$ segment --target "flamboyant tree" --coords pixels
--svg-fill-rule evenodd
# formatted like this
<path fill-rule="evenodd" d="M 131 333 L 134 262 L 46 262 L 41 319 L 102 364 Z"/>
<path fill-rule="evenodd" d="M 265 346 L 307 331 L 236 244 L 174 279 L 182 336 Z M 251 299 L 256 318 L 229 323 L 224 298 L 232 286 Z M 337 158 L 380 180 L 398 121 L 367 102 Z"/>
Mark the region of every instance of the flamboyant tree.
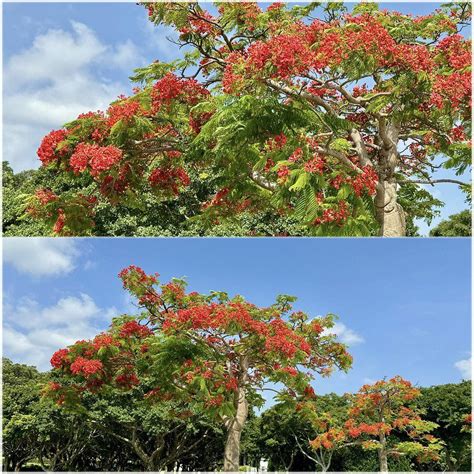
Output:
<path fill-rule="evenodd" d="M 50 360 L 58 381 L 48 386 L 48 393 L 59 403 L 68 406 L 81 406 L 81 395 L 88 391 L 107 391 L 112 387 L 127 390 L 142 390 L 145 398 L 151 402 L 170 398 L 182 403 L 183 411 L 176 416 L 187 417 L 194 413 L 204 413 L 221 421 L 227 432 L 224 459 L 224 470 L 238 471 L 241 433 L 247 419 L 249 406 L 264 402 L 260 392 L 267 389 L 278 391 L 274 384 L 281 383 L 285 389 L 279 391 L 280 399 L 290 404 L 315 397 L 310 382 L 316 373 L 327 377 L 335 367 L 346 371 L 352 362 L 344 344 L 339 343 L 329 329 L 333 326 L 333 315 L 311 319 L 301 311 L 291 311 L 294 298 L 280 295 L 272 306 L 260 308 L 238 296 L 231 299 L 224 292 L 212 292 L 208 295 L 193 292 L 186 294 L 184 281 L 175 279 L 166 284 L 159 284 L 157 274 L 147 275 L 140 268 L 131 266 L 120 273 L 124 286 L 136 299 L 143 310 L 138 319 L 125 316 L 114 320 L 111 329 L 89 341 L 79 341 L 68 348 L 58 350 Z"/>
<path fill-rule="evenodd" d="M 294 216 L 317 234 L 404 236 L 406 215 L 430 217 L 435 200 L 420 184 L 453 183 L 468 191 L 469 187 L 457 179 L 433 178 L 433 171 L 438 167 L 450 168 L 460 174 L 470 167 L 471 99 L 471 43 L 459 33 L 470 21 L 470 3 L 452 3 L 423 17 L 378 10 L 377 4 L 358 4 L 349 15 L 342 3 L 314 4 L 303 7 L 274 3 L 264 11 L 255 3 L 217 3 L 217 14 L 211 14 L 196 3 L 145 3 L 151 22 L 177 29 L 176 43 L 187 50 L 183 59 L 165 63 L 156 62 L 135 72 L 134 80 L 142 84 L 130 97 L 121 97 L 104 112 L 89 112 L 44 137 L 38 152 L 42 164 L 78 180 L 84 172 L 92 176 L 96 184 L 92 189 L 59 193 L 40 188 L 28 203 L 29 212 L 49 222 L 57 234 L 90 233 L 98 192 L 113 202 L 139 207 L 141 192 L 151 190 L 165 200 L 172 200 L 196 177 L 207 180 L 216 193 L 202 204 L 201 218 L 211 223 L 245 211 L 268 209 Z"/>
<path fill-rule="evenodd" d="M 310 442 L 311 447 L 317 451 L 329 451 L 325 454 L 319 454 L 322 458 L 330 461 L 330 456 L 334 451 L 343 447 L 359 444 L 366 450 L 376 450 L 378 454 L 381 472 L 388 472 L 388 457 L 407 456 L 421 462 L 437 459 L 442 448 L 442 443 L 430 433 L 439 425 L 422 419 L 423 411 L 413 404 L 421 394 L 420 390 L 398 375 L 389 380 L 382 380 L 370 385 L 363 385 L 355 395 L 349 395 L 349 406 L 345 419 L 326 414 L 324 418 L 314 416 L 315 424 L 321 431 L 315 439 Z M 389 435 L 398 434 L 397 438 Z"/>

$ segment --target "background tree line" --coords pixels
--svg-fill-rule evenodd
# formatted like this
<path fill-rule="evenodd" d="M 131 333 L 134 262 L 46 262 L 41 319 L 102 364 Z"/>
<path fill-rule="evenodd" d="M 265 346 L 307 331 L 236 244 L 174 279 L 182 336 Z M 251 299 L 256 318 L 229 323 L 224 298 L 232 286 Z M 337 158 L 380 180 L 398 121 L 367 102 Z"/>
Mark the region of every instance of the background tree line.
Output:
<path fill-rule="evenodd" d="M 205 416 L 177 412 L 173 400 L 165 400 L 160 403 L 147 406 L 135 401 L 133 393 L 113 389 L 104 397 L 88 393 L 85 413 L 70 413 L 42 398 L 41 390 L 50 379 L 50 373 L 39 373 L 36 368 L 13 362 L 3 358 L 3 466 L 4 470 L 101 471 L 146 471 L 171 470 L 179 464 L 185 470 L 211 471 L 221 468 L 221 455 L 225 435 L 220 425 Z M 269 470 L 318 471 L 307 442 L 315 436 L 312 426 L 300 413 L 281 410 L 278 404 L 258 414 L 252 413 L 243 434 L 241 458 L 241 465 L 256 466 L 261 458 L 269 460 Z M 417 470 L 440 471 L 471 471 L 471 436 L 463 420 L 471 411 L 471 382 L 456 383 L 423 388 L 419 403 L 426 413 L 424 418 L 440 425 L 433 433 L 445 443 L 440 461 L 415 466 Z M 376 471 L 378 467 L 377 453 L 363 450 L 360 446 L 350 446 L 334 453 L 330 471 Z M 318 407 L 323 411 L 336 411 L 346 404 L 346 398 L 333 394 L 318 397 Z M 389 459 L 389 469 L 395 471 L 408 471 L 416 469 L 405 457 Z"/>
<path fill-rule="evenodd" d="M 104 198 L 96 209 L 94 235 L 111 236 L 248 236 L 308 236 L 308 229 L 303 226 L 290 216 L 281 216 L 270 211 L 244 212 L 235 215 L 231 220 L 227 219 L 223 222 L 215 222 L 212 226 L 198 217 L 202 205 L 212 197 L 217 188 L 209 179 L 199 181 L 197 176 L 191 186 L 174 200 L 163 201 L 151 192 L 143 194 L 141 208 L 131 208 L 120 204 L 113 206 Z M 26 214 L 26 199 L 41 185 L 58 192 L 74 189 L 81 189 L 94 186 L 91 176 L 82 175 L 80 183 L 65 176 L 55 174 L 51 169 L 43 168 L 14 173 L 8 162 L 3 162 L 3 232 L 5 236 L 45 236 L 51 234 L 51 230 L 45 223 Z M 434 237 L 471 236 L 471 210 L 465 210 L 450 217 L 431 230 L 430 235 Z M 407 215 L 407 236 L 419 236 L 419 230 L 414 222 L 414 218 L 425 218 L 429 223 L 434 215 L 430 208 L 416 205 L 416 212 Z"/>

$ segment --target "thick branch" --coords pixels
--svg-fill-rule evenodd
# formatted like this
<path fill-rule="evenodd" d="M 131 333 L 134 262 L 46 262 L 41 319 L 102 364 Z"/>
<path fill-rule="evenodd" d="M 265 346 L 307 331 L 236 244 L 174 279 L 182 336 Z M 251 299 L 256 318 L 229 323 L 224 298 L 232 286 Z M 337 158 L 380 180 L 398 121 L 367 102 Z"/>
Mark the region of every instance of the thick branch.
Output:
<path fill-rule="evenodd" d="M 456 184 L 460 186 L 470 186 L 471 184 L 472 183 L 463 182 L 459 180 L 453 179 L 437 179 L 435 180 L 398 180 L 397 182 L 401 184 L 406 183 L 423 184 L 427 184 L 433 186 L 436 184 L 441 183 L 447 183 Z"/>

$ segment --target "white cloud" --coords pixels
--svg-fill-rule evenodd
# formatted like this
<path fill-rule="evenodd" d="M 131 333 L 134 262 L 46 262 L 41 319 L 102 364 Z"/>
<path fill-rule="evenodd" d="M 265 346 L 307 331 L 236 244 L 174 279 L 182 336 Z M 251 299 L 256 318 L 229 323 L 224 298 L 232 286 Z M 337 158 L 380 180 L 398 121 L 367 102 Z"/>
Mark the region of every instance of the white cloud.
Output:
<path fill-rule="evenodd" d="M 365 342 L 364 341 L 363 337 L 342 323 L 336 322 L 333 327 L 324 333 L 331 334 L 335 334 L 342 343 L 349 345 L 354 345 Z"/>
<path fill-rule="evenodd" d="M 35 153 L 43 136 L 53 129 L 57 129 L 83 112 L 105 109 L 112 100 L 127 90 L 128 86 L 99 75 L 99 71 L 104 70 L 124 69 L 128 71 L 143 64 L 144 60 L 134 43 L 130 40 L 114 45 L 107 45 L 101 42 L 93 30 L 81 23 L 72 21 L 70 30 L 52 29 L 35 37 L 31 47 L 7 59 L 4 70 L 4 159 L 10 162 L 15 171 L 36 167 L 40 164 Z"/>
<path fill-rule="evenodd" d="M 191 49 L 190 47 L 186 46 L 182 49 L 174 43 L 168 40 L 168 38 L 174 41 L 178 40 L 178 35 L 174 29 L 170 26 L 164 25 L 156 25 L 149 21 L 148 18 L 143 18 L 142 29 L 146 33 L 149 45 L 151 46 L 153 51 L 156 56 L 156 59 L 164 62 L 173 59 L 181 55 L 181 51 L 187 51 Z"/>
<path fill-rule="evenodd" d="M 376 380 L 366 377 L 363 380 L 363 384 L 372 385 L 376 383 Z"/>
<path fill-rule="evenodd" d="M 457 369 L 461 372 L 462 378 L 466 380 L 470 380 L 472 377 L 472 357 L 468 358 L 470 359 L 465 359 L 457 361 L 454 365 L 456 369 Z"/>
<path fill-rule="evenodd" d="M 3 249 L 4 261 L 12 266 L 21 273 L 25 273 L 34 276 L 54 276 L 71 272 L 75 267 L 75 263 L 80 253 L 76 241 L 71 239 L 63 238 L 5 238 L 3 241 Z"/>
<path fill-rule="evenodd" d="M 138 48 L 131 40 L 128 40 L 124 43 L 119 44 L 114 48 L 114 52 L 110 58 L 110 64 L 118 67 L 124 70 L 128 73 L 131 73 L 133 69 L 144 64 L 144 59 L 140 52 Z"/>
<path fill-rule="evenodd" d="M 7 357 L 11 357 L 14 361 L 37 366 L 41 371 L 50 369 L 49 361 L 53 353 L 58 349 L 71 344 L 80 339 L 89 339 L 107 327 L 113 315 L 118 314 L 115 308 L 104 309 L 99 308 L 92 298 L 85 293 L 78 296 L 68 296 L 57 301 L 54 305 L 47 307 L 41 307 L 36 301 L 29 299 L 22 299 L 15 306 L 7 305 L 5 309 L 3 336 L 4 352 Z"/>

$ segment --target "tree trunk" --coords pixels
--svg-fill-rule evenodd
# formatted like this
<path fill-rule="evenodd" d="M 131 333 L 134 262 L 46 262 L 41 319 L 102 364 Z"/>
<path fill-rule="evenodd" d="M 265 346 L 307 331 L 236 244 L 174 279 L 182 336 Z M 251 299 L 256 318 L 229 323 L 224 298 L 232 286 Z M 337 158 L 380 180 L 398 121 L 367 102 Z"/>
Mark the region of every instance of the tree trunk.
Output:
<path fill-rule="evenodd" d="M 403 209 L 397 201 L 397 194 L 396 183 L 385 181 L 379 183 L 375 199 L 376 217 L 380 227 L 379 235 L 386 237 L 398 237 L 406 235 L 406 229 L 405 214 Z"/>
<path fill-rule="evenodd" d="M 240 443 L 242 431 L 248 415 L 248 404 L 246 398 L 246 391 L 245 387 L 248 376 L 248 360 L 243 356 L 240 362 L 241 375 L 238 388 L 235 397 L 235 403 L 236 413 L 234 417 L 228 420 L 226 424 L 227 430 L 227 435 L 224 456 L 224 471 L 228 472 L 239 471 L 240 451 Z"/>
<path fill-rule="evenodd" d="M 400 131 L 400 124 L 393 122 L 388 122 L 381 120 L 380 125 L 378 144 L 381 148 L 380 154 L 379 177 L 375 198 L 376 218 L 380 226 L 379 235 L 386 237 L 398 237 L 406 235 L 406 229 L 405 214 L 401 206 L 397 201 L 398 196 L 397 185 L 395 179 L 395 172 L 399 162 L 398 144 Z"/>
<path fill-rule="evenodd" d="M 386 440 L 385 435 L 382 431 L 379 436 L 380 445 L 381 445 L 379 449 L 378 448 L 378 452 L 380 467 L 380 472 L 388 472 L 388 464 L 387 457 Z"/>

